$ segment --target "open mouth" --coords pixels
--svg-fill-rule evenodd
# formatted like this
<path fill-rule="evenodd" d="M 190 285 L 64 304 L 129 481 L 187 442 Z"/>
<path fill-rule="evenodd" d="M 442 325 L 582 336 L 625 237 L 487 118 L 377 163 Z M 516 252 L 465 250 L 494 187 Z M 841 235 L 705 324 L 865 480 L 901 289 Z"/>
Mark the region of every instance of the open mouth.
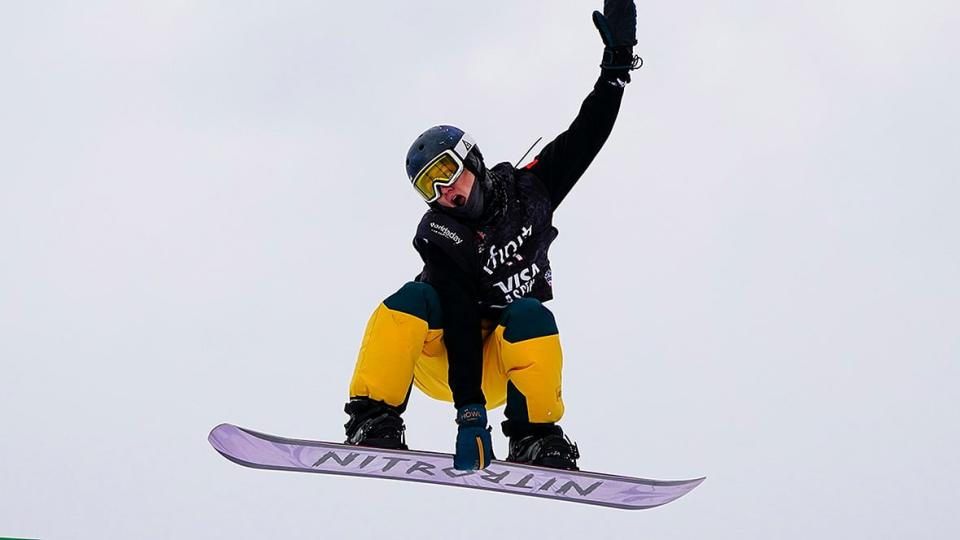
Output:
<path fill-rule="evenodd" d="M 456 207 L 460 207 L 464 206 L 466 202 L 466 198 L 462 195 L 455 195 L 452 200 L 452 202 Z"/>

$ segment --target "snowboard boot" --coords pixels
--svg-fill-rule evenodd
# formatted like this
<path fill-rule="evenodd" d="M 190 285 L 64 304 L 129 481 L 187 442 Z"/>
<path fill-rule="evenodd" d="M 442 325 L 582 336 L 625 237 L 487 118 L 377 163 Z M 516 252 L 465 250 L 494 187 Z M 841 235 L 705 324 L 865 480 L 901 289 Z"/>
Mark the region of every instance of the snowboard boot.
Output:
<path fill-rule="evenodd" d="M 405 429 L 404 423 L 397 409 L 382 402 L 372 400 L 368 398 L 353 398 L 345 406 L 344 411 L 351 416 L 345 425 L 346 433 L 346 439 L 345 444 L 389 449 L 396 449 L 407 450 L 404 433 Z"/>
<path fill-rule="evenodd" d="M 577 445 L 564 435 L 559 426 L 551 425 L 549 429 L 531 433 L 511 436 L 509 442 L 509 454 L 505 461 L 558 469 L 571 470 L 579 470 L 576 461 L 580 456 Z"/>

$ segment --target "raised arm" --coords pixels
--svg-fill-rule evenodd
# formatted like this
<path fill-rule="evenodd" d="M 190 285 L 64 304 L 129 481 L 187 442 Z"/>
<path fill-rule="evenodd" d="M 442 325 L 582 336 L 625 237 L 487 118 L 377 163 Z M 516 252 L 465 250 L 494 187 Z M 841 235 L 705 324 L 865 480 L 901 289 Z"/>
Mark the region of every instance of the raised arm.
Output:
<path fill-rule="evenodd" d="M 633 47 L 636 43 L 636 10 L 633 0 L 604 0 L 604 13 L 594 12 L 593 21 L 599 32 L 605 46 L 601 66 L 601 74 L 592 91 L 584 101 L 578 114 L 569 128 L 544 147 L 535 160 L 526 167 L 543 181 L 550 193 L 554 208 L 556 208 L 589 166 L 609 136 L 617 117 L 625 85 L 631 81 L 629 72 L 640 66 L 640 59 L 633 55 Z"/>
<path fill-rule="evenodd" d="M 593 90 L 584 101 L 578 114 L 568 129 L 547 144 L 534 160 L 526 168 L 539 177 L 550 193 L 552 204 L 555 209 L 584 173 L 600 150 L 611 132 L 618 113 L 624 88 L 601 75 Z"/>

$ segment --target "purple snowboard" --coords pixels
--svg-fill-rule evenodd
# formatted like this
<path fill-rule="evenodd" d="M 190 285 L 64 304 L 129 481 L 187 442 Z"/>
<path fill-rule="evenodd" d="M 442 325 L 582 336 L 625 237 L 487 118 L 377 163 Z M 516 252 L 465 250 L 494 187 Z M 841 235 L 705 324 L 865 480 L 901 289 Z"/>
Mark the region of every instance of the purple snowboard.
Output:
<path fill-rule="evenodd" d="M 644 509 L 666 504 L 688 493 L 702 482 L 704 478 L 682 481 L 660 481 L 581 471 L 564 471 L 494 460 L 488 468 L 480 471 L 459 471 L 454 469 L 452 455 L 432 452 L 377 449 L 325 442 L 289 439 L 264 434 L 227 424 L 221 424 L 212 430 L 208 438 L 212 446 L 226 458 L 240 465 L 256 468 L 393 479 L 463 487 L 548 498 L 625 509 Z"/>

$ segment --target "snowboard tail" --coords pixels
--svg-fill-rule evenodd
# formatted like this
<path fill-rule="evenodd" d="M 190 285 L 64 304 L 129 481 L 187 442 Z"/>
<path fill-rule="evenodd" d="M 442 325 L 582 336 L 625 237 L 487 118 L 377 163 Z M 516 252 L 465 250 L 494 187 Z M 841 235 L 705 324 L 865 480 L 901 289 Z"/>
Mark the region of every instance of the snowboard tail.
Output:
<path fill-rule="evenodd" d="M 453 468 L 453 455 L 427 451 L 382 449 L 319 441 L 291 439 L 264 434 L 229 424 L 221 424 L 210 432 L 208 439 L 212 446 L 227 459 L 243 466 L 262 469 L 380 478 L 453 486 L 516 494 L 625 509 L 644 509 L 659 506 L 677 499 L 697 487 L 705 478 L 679 481 L 660 481 L 590 472 L 559 470 L 494 460 L 486 469 L 474 471 L 460 471 Z"/>

